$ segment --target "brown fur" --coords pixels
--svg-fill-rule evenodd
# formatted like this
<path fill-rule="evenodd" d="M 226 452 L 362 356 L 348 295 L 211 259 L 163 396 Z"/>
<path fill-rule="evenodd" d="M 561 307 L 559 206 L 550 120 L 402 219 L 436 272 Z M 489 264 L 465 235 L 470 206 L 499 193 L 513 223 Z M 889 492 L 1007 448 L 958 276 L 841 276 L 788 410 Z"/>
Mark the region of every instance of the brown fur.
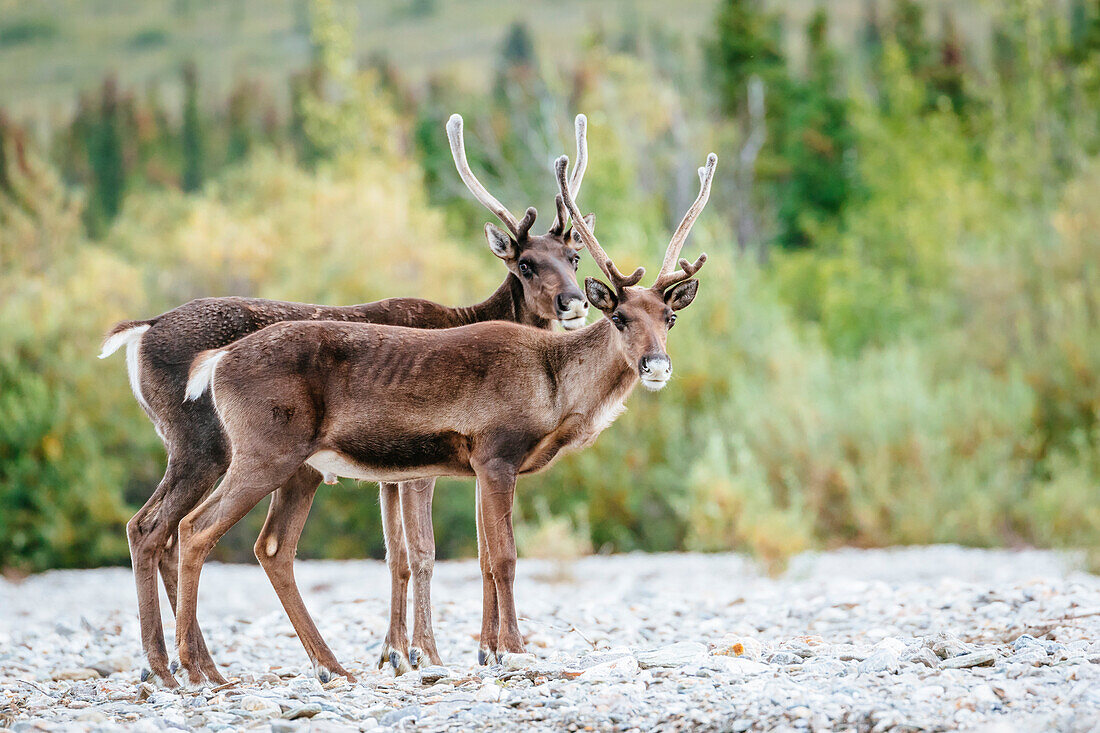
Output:
<path fill-rule="evenodd" d="M 416 298 L 396 298 L 354 306 L 327 306 L 234 297 L 197 299 L 147 321 L 125 321 L 112 328 L 107 337 L 145 324 L 138 351 L 140 401 L 153 422 L 168 451 L 168 471 L 149 500 L 128 523 L 127 530 L 137 589 L 143 648 L 153 672 L 171 688 L 178 685 L 172 676 L 162 629 L 156 581 L 158 570 L 175 611 L 177 583 L 177 527 L 181 518 L 195 507 L 230 464 L 230 449 L 208 395 L 190 403 L 183 400 L 188 368 L 198 352 L 223 346 L 272 324 L 290 321 L 320 321 L 367 322 L 428 329 L 439 329 L 492 320 L 504 320 L 549 329 L 564 300 L 571 304 L 583 299 L 575 279 L 578 243 L 556 221 L 548 235 L 528 234 L 535 213 L 530 209 L 516 238 L 492 228 L 488 234 L 508 239 L 503 259 L 510 275 L 490 298 L 474 306 L 453 308 Z M 431 630 L 429 591 L 434 544 L 430 543 L 432 479 L 403 484 L 383 483 L 380 490 L 384 518 L 403 520 L 385 522 L 388 557 L 401 559 L 403 570 L 395 569 L 392 580 L 394 602 L 384 658 L 393 650 L 395 666 L 407 666 L 408 640 L 405 636 L 405 590 L 411 561 L 420 572 L 413 575 L 416 616 L 412 643 L 435 664 L 440 662 Z M 307 467 L 276 493 L 255 550 L 286 608 L 316 664 L 327 673 L 347 674 L 313 628 L 294 583 L 290 562 L 316 487 L 317 473 Z M 193 651 L 206 675 L 216 682 L 220 677 L 199 635 Z M 578 123 L 578 151 L 585 147 L 582 126 Z M 579 188 L 583 168 L 574 169 L 573 183 Z M 406 528 L 415 551 L 405 554 Z"/>
<path fill-rule="evenodd" d="M 657 288 L 609 287 L 591 278 L 587 282 L 589 297 L 608 317 L 574 334 L 549 333 L 506 323 L 485 323 L 438 331 L 330 322 L 277 324 L 196 359 L 187 393 L 197 395 L 208 383 L 234 456 L 224 482 L 181 522 L 177 642 L 181 663 L 192 680 L 204 678 L 196 611 L 199 571 L 217 540 L 261 499 L 279 487 L 305 463 L 317 469 L 361 479 L 394 481 L 444 475 L 477 477 L 479 550 L 484 578 L 483 651 L 523 652 L 513 596 L 516 557 L 511 515 L 516 477 L 549 466 L 563 450 L 589 444 L 609 423 L 637 381 L 661 372 L 660 389 L 672 372 L 664 341 L 676 310 L 691 304 L 698 282 L 662 269 Z M 559 161 L 559 188 L 582 238 L 607 273 L 616 271 L 575 208 Z M 686 216 L 665 257 L 673 263 L 691 225 Z M 713 168 L 712 163 L 690 220 L 705 201 Z"/>

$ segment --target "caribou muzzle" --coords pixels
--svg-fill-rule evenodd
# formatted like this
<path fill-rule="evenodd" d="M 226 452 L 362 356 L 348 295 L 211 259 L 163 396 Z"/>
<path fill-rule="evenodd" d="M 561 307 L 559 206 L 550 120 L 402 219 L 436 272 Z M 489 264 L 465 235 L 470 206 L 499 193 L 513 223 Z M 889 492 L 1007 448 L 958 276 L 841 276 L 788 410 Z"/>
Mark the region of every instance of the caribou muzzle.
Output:
<path fill-rule="evenodd" d="M 579 291 L 558 294 L 555 299 L 556 313 L 559 321 L 566 330 L 576 330 L 587 324 L 588 303 L 585 297 Z"/>
<path fill-rule="evenodd" d="M 657 391 L 663 388 L 671 378 L 672 372 L 671 360 L 667 354 L 649 354 L 639 359 L 639 374 L 642 385 L 648 390 Z"/>

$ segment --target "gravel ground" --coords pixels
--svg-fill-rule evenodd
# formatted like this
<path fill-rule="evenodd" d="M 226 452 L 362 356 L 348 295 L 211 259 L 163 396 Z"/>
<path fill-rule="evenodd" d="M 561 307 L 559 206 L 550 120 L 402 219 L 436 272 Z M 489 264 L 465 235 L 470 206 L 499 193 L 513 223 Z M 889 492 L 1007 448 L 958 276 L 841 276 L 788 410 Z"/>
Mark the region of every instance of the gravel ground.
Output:
<path fill-rule="evenodd" d="M 323 635 L 360 682 L 319 683 L 259 567 L 210 564 L 202 575 L 200 618 L 214 657 L 233 684 L 226 689 L 172 693 L 142 682 L 134 592 L 128 569 L 50 572 L 18 583 L 0 582 L 0 725 L 19 730 L 115 729 L 394 730 L 943 730 L 948 729 L 1100 731 L 1100 578 L 1073 570 L 1073 559 L 1046 552 L 981 551 L 944 546 L 877 551 L 842 551 L 799 556 L 781 578 L 769 578 L 747 559 L 733 555 L 632 555 L 585 558 L 566 567 L 521 558 L 516 588 L 521 624 L 537 660 L 517 669 L 475 666 L 481 590 L 476 561 L 439 563 L 434 582 L 436 636 L 447 667 L 431 667 L 398 678 L 374 668 L 387 618 L 388 574 L 380 562 L 299 562 L 298 579 Z"/>

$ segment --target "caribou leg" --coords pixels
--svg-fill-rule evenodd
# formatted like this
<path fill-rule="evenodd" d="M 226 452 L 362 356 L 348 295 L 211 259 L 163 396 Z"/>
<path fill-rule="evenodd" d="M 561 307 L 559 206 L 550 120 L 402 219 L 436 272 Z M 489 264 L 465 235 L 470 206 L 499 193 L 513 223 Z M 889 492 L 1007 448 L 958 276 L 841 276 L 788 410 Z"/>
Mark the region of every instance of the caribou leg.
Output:
<path fill-rule="evenodd" d="M 410 571 L 401 514 L 401 502 L 398 483 L 382 482 L 380 486 L 380 498 L 383 531 L 386 547 L 386 558 L 391 577 L 390 623 L 377 666 L 380 670 L 387 664 L 392 665 L 397 676 L 411 671 L 412 667 L 409 661 L 406 617 L 407 611 L 407 593 Z"/>
<path fill-rule="evenodd" d="M 235 457 L 223 481 L 200 505 L 185 516 L 179 525 L 180 560 L 176 628 L 176 641 L 180 663 L 191 684 L 201 684 L 207 680 L 217 683 L 219 675 L 210 675 L 200 668 L 200 633 L 197 620 L 198 585 L 203 563 L 219 539 L 266 495 L 270 494 L 288 481 L 306 459 L 307 455 L 285 454 L 277 460 L 259 459 L 243 460 Z"/>
<path fill-rule="evenodd" d="M 157 584 L 158 567 L 173 558 L 178 547 L 176 532 L 180 519 L 197 504 L 226 468 L 220 461 L 189 461 L 186 456 L 170 456 L 165 475 L 151 497 L 127 524 L 127 536 L 135 579 L 143 650 L 151 670 L 169 689 L 179 686 L 171 671 L 161 619 L 159 591 Z M 200 660 L 211 659 L 206 666 L 217 673 L 200 633 L 196 641 L 196 654 Z M 174 578 L 174 570 L 164 581 L 174 612 L 176 597 Z"/>
<path fill-rule="evenodd" d="M 254 546 L 255 555 L 264 569 L 313 665 L 318 679 L 324 684 L 335 676 L 343 676 L 353 683 L 356 679 L 340 664 L 320 633 L 306 607 L 296 583 L 293 565 L 299 539 L 321 479 L 320 474 L 307 465 L 302 465 L 290 479 L 273 494 L 264 526 Z"/>
<path fill-rule="evenodd" d="M 495 584 L 499 621 L 497 644 L 497 655 L 508 653 L 525 653 L 525 648 L 519 629 L 514 600 L 514 585 L 517 556 L 512 520 L 516 473 L 513 466 L 497 461 L 490 461 L 487 466 L 474 466 L 481 487 L 480 500 L 483 512 L 485 537 L 489 551 L 493 580 Z"/>
<path fill-rule="evenodd" d="M 497 657 L 499 626 L 499 619 L 493 570 L 485 530 L 485 519 L 482 507 L 482 495 L 481 480 L 475 482 L 475 493 L 476 511 L 475 516 L 478 541 L 478 553 L 483 583 L 483 607 L 482 624 L 478 655 L 478 664 L 485 665 L 496 663 Z"/>
<path fill-rule="evenodd" d="M 435 643 L 431 612 L 431 583 L 435 559 L 435 545 L 432 518 L 432 501 L 435 484 L 435 479 L 422 479 L 400 483 L 399 489 L 408 561 L 413 587 L 413 624 L 412 645 L 409 651 L 410 664 L 414 667 L 419 666 L 425 656 L 432 665 L 443 664 Z"/>

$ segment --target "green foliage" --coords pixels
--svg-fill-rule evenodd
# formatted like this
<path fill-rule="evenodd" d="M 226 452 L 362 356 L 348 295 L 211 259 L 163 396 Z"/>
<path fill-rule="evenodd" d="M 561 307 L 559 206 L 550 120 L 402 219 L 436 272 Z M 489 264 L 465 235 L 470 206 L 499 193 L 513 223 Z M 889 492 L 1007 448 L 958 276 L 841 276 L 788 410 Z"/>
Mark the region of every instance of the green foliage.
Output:
<path fill-rule="evenodd" d="M 132 34 L 128 41 L 128 45 L 131 49 L 140 50 L 144 50 L 151 49 L 166 45 L 169 39 L 169 33 L 165 29 L 157 27 L 149 27 Z"/>
<path fill-rule="evenodd" d="M 586 40 L 575 66 L 534 56 L 535 39 L 517 24 L 499 48 L 501 82 L 488 91 L 442 75 L 415 95 L 385 62 L 356 68 L 349 19 L 332 0 L 317 0 L 310 17 L 314 62 L 292 81 L 289 111 L 243 79 L 222 107 L 191 83 L 179 115 L 153 89 L 137 95 L 107 83 L 50 141 L 48 164 L 18 127 L 0 118 L 0 465 L 0 565 L 29 569 L 126 562 L 124 520 L 146 499 L 163 471 L 164 451 L 130 392 L 121 358 L 94 360 L 100 336 L 116 320 L 154 315 L 196 296 L 235 294 L 342 304 L 410 293 L 457 305 L 485 297 L 504 274 L 479 232 L 486 216 L 457 179 L 442 128 L 451 111 L 463 113 L 471 163 L 486 186 L 515 212 L 536 203 L 545 223 L 552 215 L 549 161 L 572 148 L 572 114 L 587 112 L 592 158 L 581 197 L 602 241 L 624 269 L 654 264 L 694 191 L 694 168 L 713 145 L 725 171 L 736 168 L 747 125 L 744 94 L 751 74 L 765 80 L 769 131 L 750 201 L 762 214 L 767 263 L 736 254 L 730 197 L 743 178 L 725 173 L 684 254 L 710 253 L 699 296 L 668 337 L 677 377 L 661 394 L 634 393 L 623 416 L 591 447 L 520 483 L 516 516 L 521 549 L 564 561 L 588 550 L 748 550 L 776 569 L 793 553 L 813 546 L 940 542 L 1086 547 L 1100 555 L 1100 255 L 1100 82 L 1095 9 L 1080 2 L 1057 8 L 1016 0 L 990 10 L 992 57 L 986 67 L 950 14 L 931 30 L 918 3 L 865 4 L 861 50 L 829 46 L 826 15 L 812 15 L 797 54 L 780 43 L 781 18 L 752 0 L 725 0 L 705 53 L 717 109 L 708 108 L 701 78 L 638 22 Z M 380 555 L 382 540 L 374 487 L 347 482 L 320 490 L 299 550 L 306 558 Z M 475 553 L 471 481 L 440 480 L 434 501 L 440 557 Z M 263 508 L 217 548 L 222 559 L 247 559 Z"/>
<path fill-rule="evenodd" d="M 31 18 L 0 24 L 0 48 L 21 45 L 50 40 L 59 35 L 59 27 L 55 20 L 47 18 Z"/>
<path fill-rule="evenodd" d="M 98 117 L 92 120 L 84 132 L 89 137 L 85 143 L 91 175 L 92 190 L 89 205 L 86 211 L 86 222 L 89 232 L 94 236 L 101 236 L 120 211 L 125 187 L 125 173 L 123 159 L 121 134 L 122 118 L 114 79 L 108 79 L 103 86 Z"/>
<path fill-rule="evenodd" d="M 181 139 L 183 162 L 182 187 L 184 191 L 195 191 L 201 188 L 203 182 L 204 138 L 199 110 L 197 72 L 193 63 L 184 66 L 183 75 L 185 97 L 183 113 L 183 122 Z"/>
<path fill-rule="evenodd" d="M 761 78 L 769 90 L 774 90 L 780 97 L 786 84 L 786 62 L 782 51 L 778 15 L 765 13 L 761 0 L 724 0 L 715 18 L 714 33 L 706 48 L 708 63 L 717 85 L 717 95 L 724 113 L 731 115 L 741 115 L 745 108 L 746 91 L 749 78 L 755 75 Z"/>

